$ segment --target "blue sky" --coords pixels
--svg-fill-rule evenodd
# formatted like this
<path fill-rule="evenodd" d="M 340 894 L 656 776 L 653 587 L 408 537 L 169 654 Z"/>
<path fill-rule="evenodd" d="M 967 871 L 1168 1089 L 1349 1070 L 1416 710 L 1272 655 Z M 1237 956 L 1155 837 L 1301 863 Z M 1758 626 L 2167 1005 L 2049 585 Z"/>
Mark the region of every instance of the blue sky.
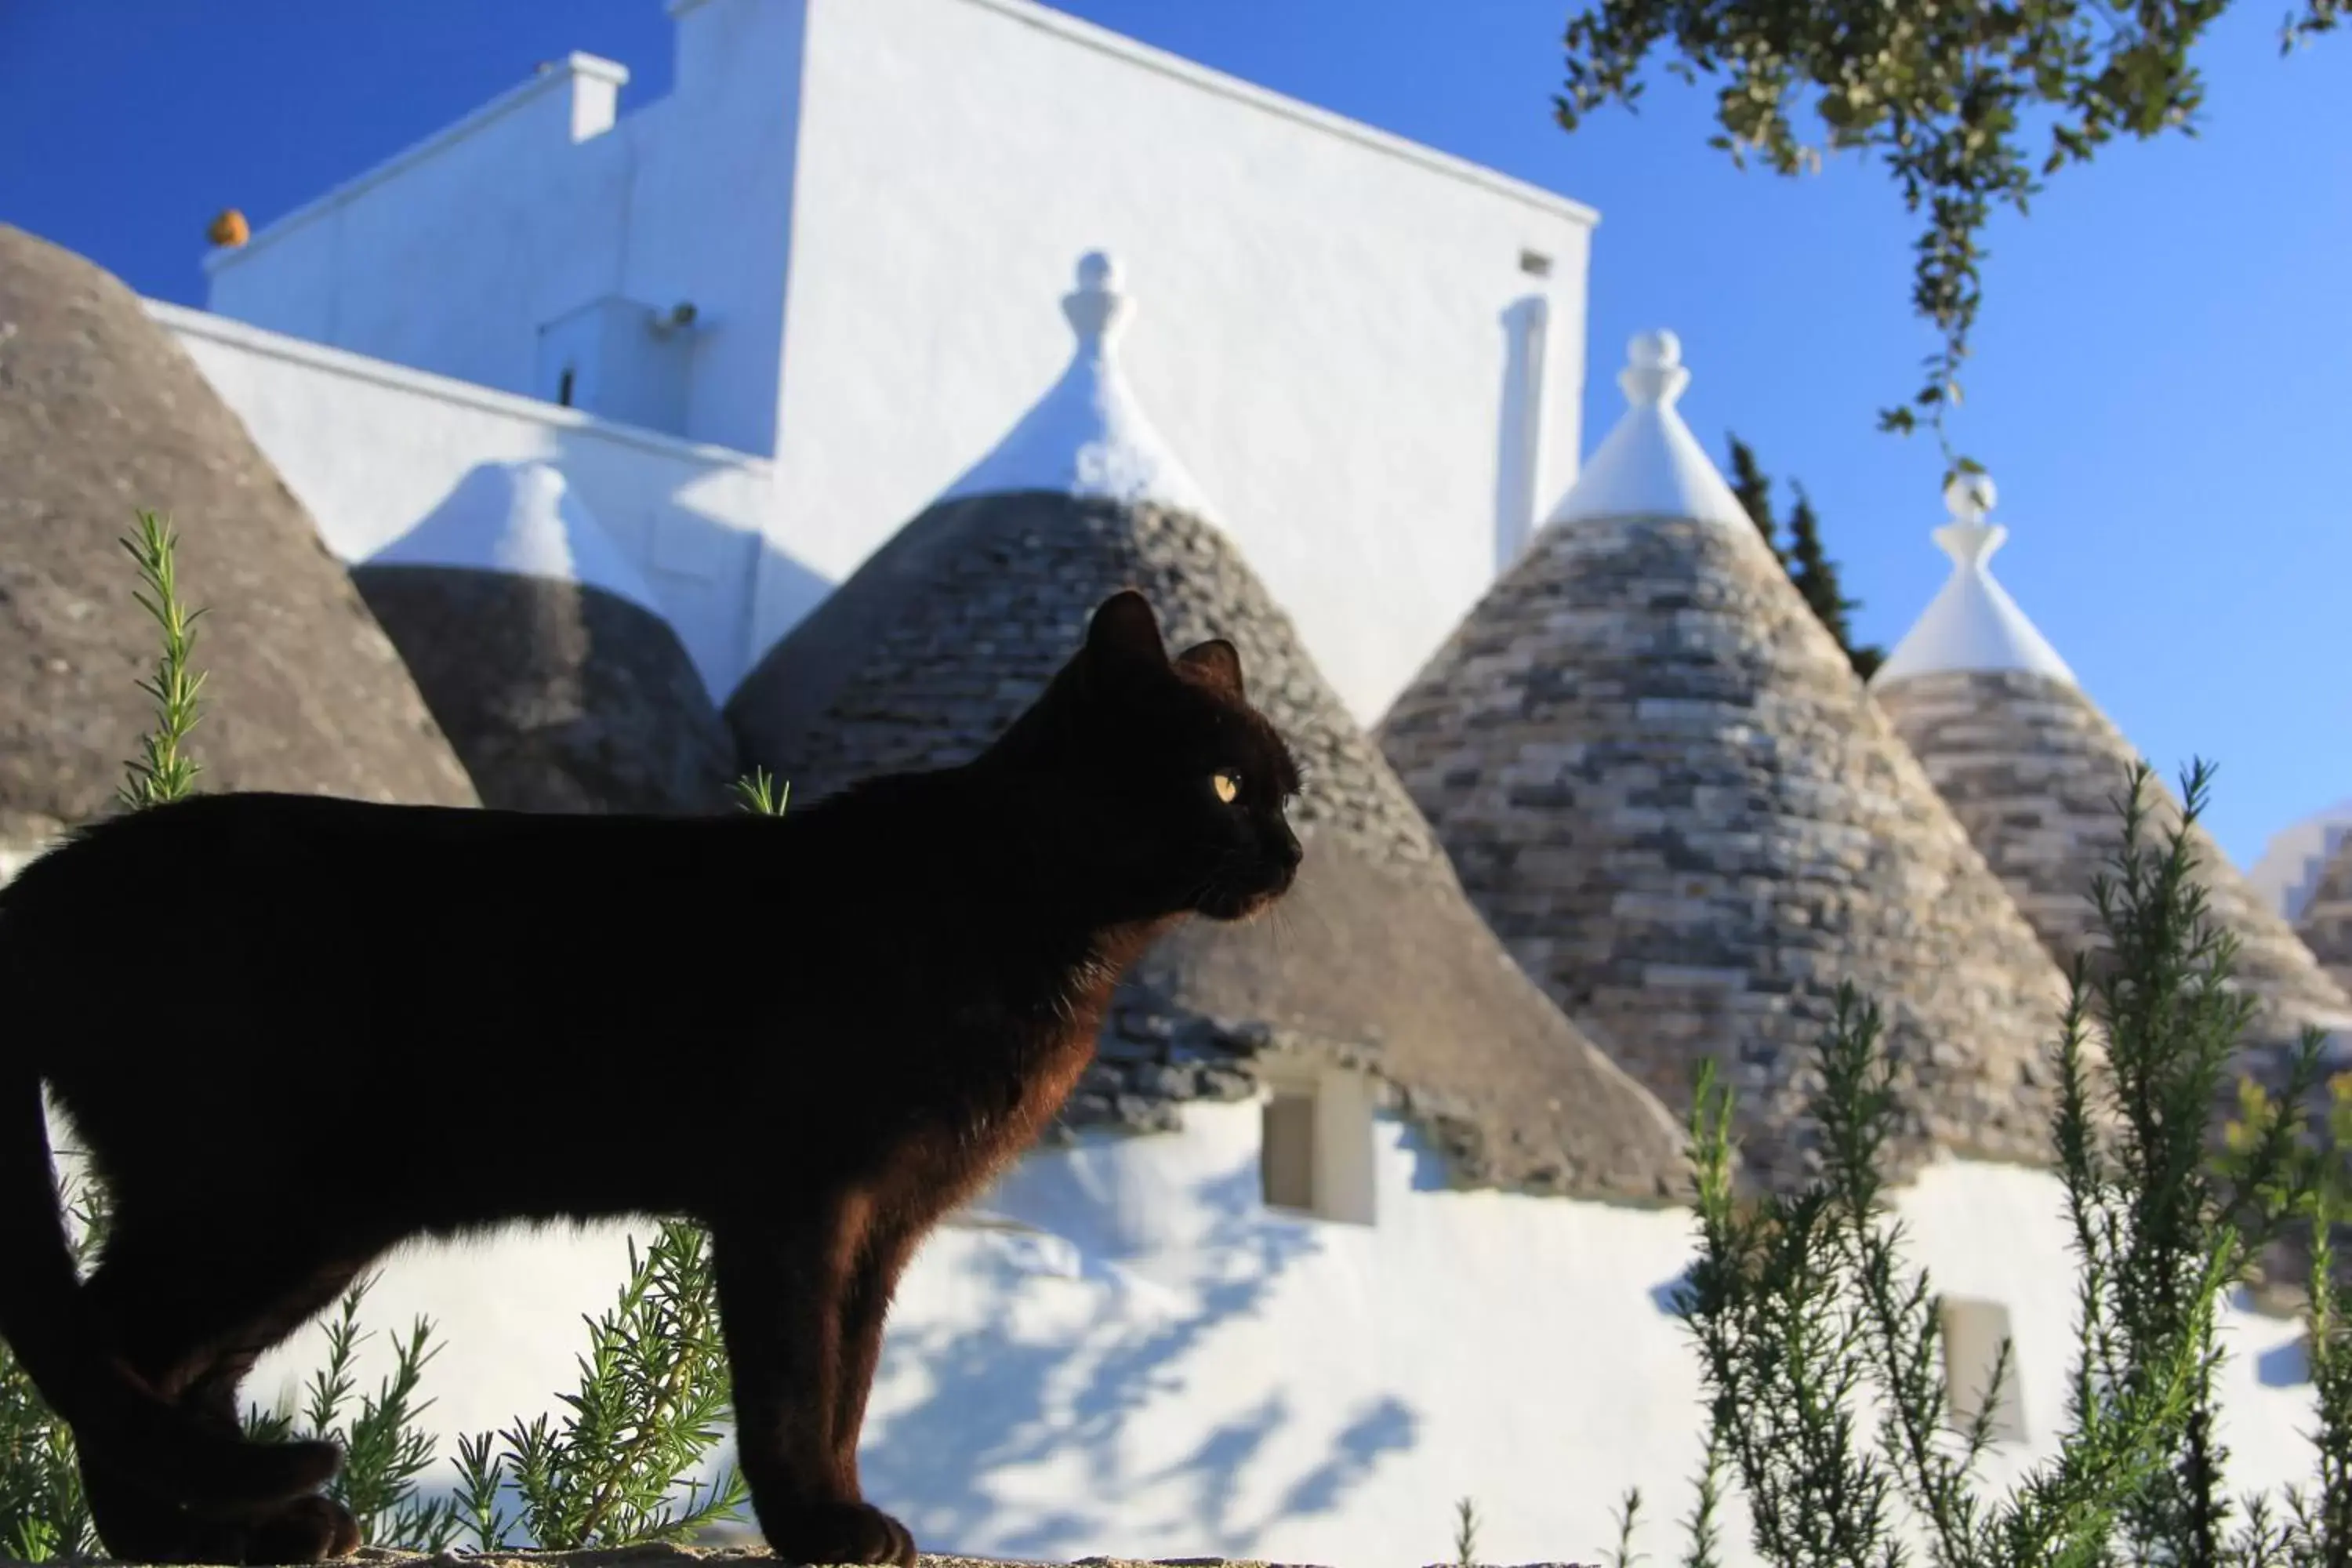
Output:
<path fill-rule="evenodd" d="M 2203 135 L 2112 147 L 2095 167 L 2060 174 L 2028 220 L 1998 221 L 1959 442 L 1993 470 L 2012 536 L 1996 569 L 2125 732 L 2168 773 L 2195 753 L 2221 763 L 2211 826 L 2242 864 L 2278 826 L 2352 794 L 2352 679 L 2343 654 L 2352 611 L 2352 37 L 2278 58 L 2278 0 L 2240 0 L 2201 50 L 2210 87 Z M 1931 339 L 1908 315 L 1910 218 L 1875 167 L 1850 160 L 1801 181 L 1738 171 L 1707 147 L 1706 94 L 1660 79 L 1638 117 L 1611 110 L 1568 137 L 1549 117 L 1567 0 L 1064 0 L 1061 8 L 1226 71 L 1557 190 L 1597 207 L 1586 449 L 1622 406 L 1612 380 L 1630 333 L 1657 324 L 1678 331 L 1696 381 L 1682 407 L 1712 452 L 1737 429 L 1771 473 L 1808 487 L 1869 639 L 1891 644 L 1945 577 L 1927 531 L 1942 520 L 1934 445 L 1875 434 L 1873 410 L 1906 394 Z M 570 48 L 621 59 L 634 71 L 623 110 L 667 90 L 669 28 L 657 0 L 0 0 L 0 217 L 96 258 L 144 293 L 200 306 L 204 224 L 227 204 L 264 222 L 462 114 Z"/>

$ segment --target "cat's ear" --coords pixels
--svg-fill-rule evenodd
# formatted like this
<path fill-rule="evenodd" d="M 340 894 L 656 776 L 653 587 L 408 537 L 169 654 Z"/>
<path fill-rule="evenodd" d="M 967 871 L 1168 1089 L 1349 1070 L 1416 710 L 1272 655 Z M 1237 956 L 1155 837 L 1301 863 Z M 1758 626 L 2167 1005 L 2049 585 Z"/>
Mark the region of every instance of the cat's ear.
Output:
<path fill-rule="evenodd" d="M 1201 682 L 1237 701 L 1246 701 L 1239 656 L 1233 644 L 1222 637 L 1200 643 L 1178 655 L 1173 662 Z"/>
<path fill-rule="evenodd" d="M 1094 613 L 1085 648 L 1090 661 L 1104 668 L 1167 668 L 1168 658 L 1156 616 L 1142 594 L 1129 588 L 1111 596 Z"/>

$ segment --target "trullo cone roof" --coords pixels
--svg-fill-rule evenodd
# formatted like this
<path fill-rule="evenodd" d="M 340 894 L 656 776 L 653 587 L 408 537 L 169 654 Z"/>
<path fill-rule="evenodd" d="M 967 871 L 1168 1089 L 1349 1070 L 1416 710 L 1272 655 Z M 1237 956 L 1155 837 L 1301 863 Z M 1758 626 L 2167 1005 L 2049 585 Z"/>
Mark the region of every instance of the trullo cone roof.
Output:
<path fill-rule="evenodd" d="M 1953 518 L 1936 536 L 1955 562 L 1953 579 L 1872 680 L 1873 693 L 2057 962 L 2064 965 L 2096 942 L 2088 889 L 2120 841 L 2116 807 L 2138 754 L 1989 574 L 1986 561 L 2006 537 L 2006 529 L 1986 520 L 1996 498 L 1990 480 L 1976 475 L 1954 481 L 1946 498 Z M 2330 1030 L 2352 1028 L 2352 1000 L 2323 970 L 2284 916 L 2248 883 L 2200 826 L 2195 830 L 2210 916 L 2239 939 L 2236 980 L 2261 1003 L 2255 1026 L 2261 1043 L 2287 1046 L 2310 1024 Z M 2006 607 L 2013 635 L 2008 643 L 1950 637 L 1937 612 L 1958 595 L 1989 593 Z M 2178 803 L 2168 792 L 2151 832 L 2168 831 L 2178 820 Z"/>
<path fill-rule="evenodd" d="M 1110 352 L 1126 309 L 1107 258 L 1088 257 L 1064 307 L 1080 339 L 1075 363 L 1049 399 L 1053 421 L 1034 415 L 975 474 L 909 523 L 771 652 L 727 706 L 745 758 L 789 780 L 798 800 L 873 773 L 957 764 L 990 743 L 1079 646 L 1088 616 L 1102 599 L 1128 585 L 1146 594 L 1172 648 L 1223 636 L 1240 649 L 1249 697 L 1286 733 L 1307 777 L 1292 818 L 1307 847 L 1300 880 L 1272 920 L 1238 928 L 1192 921 L 1147 954 L 1118 1001 L 1097 1065 L 1070 1103 L 1068 1120 L 1166 1126 L 1172 1100 L 1247 1091 L 1246 1057 L 1258 1048 L 1295 1047 L 1374 1070 L 1439 1137 L 1464 1181 L 1644 1200 L 1672 1195 L 1684 1183 L 1678 1131 L 1661 1106 L 1601 1054 L 1528 982 L 1469 906 L 1423 818 L 1304 651 L 1290 623 L 1224 535 L 1191 507 L 1197 489 L 1174 465 L 1118 374 Z"/>
<path fill-rule="evenodd" d="M 2261 855 L 2246 868 L 2246 880 L 2259 897 L 2292 921 L 2299 921 L 2336 847 L 2346 837 L 2352 836 L 2352 797 L 2347 797 L 2273 834 Z"/>
<path fill-rule="evenodd" d="M 1688 378 L 1671 333 L 1638 337 L 1621 381 L 1632 406 L 1550 521 L 1402 696 L 1380 729 L 1386 753 L 1435 827 L 1475 904 L 1556 1001 L 1664 1100 L 1685 1107 L 1699 1059 L 1713 1058 L 1738 1095 L 1738 1131 L 1750 1169 L 1777 1184 L 1809 1169 L 1811 1130 L 1801 1114 L 1840 981 L 1850 981 L 1885 1012 L 1901 1122 L 1892 1155 L 1906 1170 L 1938 1149 L 2030 1161 L 2047 1147 L 2048 1075 L 2041 1069 L 2063 983 L 2013 905 L 1780 568 L 1672 405 Z"/>
<path fill-rule="evenodd" d="M 677 812 L 724 809 L 733 768 L 732 742 L 693 664 L 650 589 L 551 465 L 488 463 L 473 469 L 430 514 L 351 574 L 392 638 L 488 805 L 523 810 Z"/>
<path fill-rule="evenodd" d="M 194 662 L 205 672 L 203 715 L 191 741 L 204 790 L 285 790 L 421 803 L 474 805 L 474 791 L 394 651 L 300 505 L 184 351 L 118 279 L 84 259 L 14 228 L 0 225 L 0 848 L 26 846 L 106 811 L 154 710 L 137 683 L 151 676 L 160 646 L 156 627 L 134 597 L 142 584 L 121 543 L 142 507 L 168 514 L 180 541 L 176 557 L 183 598 L 207 612 L 197 624 Z"/>
<path fill-rule="evenodd" d="M 2298 934 L 2339 985 L 2352 991 L 2352 834 L 2347 834 L 2327 863 L 2297 925 Z"/>

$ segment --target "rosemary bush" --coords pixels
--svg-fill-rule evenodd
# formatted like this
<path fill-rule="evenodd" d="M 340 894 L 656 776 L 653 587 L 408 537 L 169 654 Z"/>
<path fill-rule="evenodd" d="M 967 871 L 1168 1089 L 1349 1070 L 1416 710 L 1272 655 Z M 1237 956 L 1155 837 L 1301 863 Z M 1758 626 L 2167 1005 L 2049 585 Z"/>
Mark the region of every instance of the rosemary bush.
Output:
<path fill-rule="evenodd" d="M 1479 1521 L 1474 1500 L 1466 1496 L 1455 1502 L 1456 1521 L 1454 1546 L 1454 1563 L 1457 1568 L 1475 1568 L 1476 1562 L 1476 1539 Z"/>
<path fill-rule="evenodd" d="M 345 1464 L 327 1488 L 328 1494 L 352 1510 L 365 1542 L 372 1545 L 438 1552 L 454 1542 L 459 1526 L 454 1504 L 446 1500 L 424 1500 L 418 1494 L 418 1479 L 433 1463 L 435 1445 L 430 1436 L 415 1428 L 413 1422 L 432 1402 L 415 1398 L 424 1367 L 436 1352 L 430 1319 L 417 1318 L 407 1339 L 396 1344 L 394 1366 L 373 1395 L 362 1395 L 357 1416 L 346 1419 L 343 1414 L 356 1387 L 351 1370 L 359 1343 L 370 1336 L 358 1327 L 358 1310 L 375 1280 L 372 1274 L 353 1283 L 327 1324 L 328 1358 L 310 1381 L 302 1422 L 298 1426 L 291 1413 L 248 1409 L 245 1423 L 248 1435 L 262 1440 L 327 1438 L 344 1449 Z"/>
<path fill-rule="evenodd" d="M 1822 1082 L 1811 1103 L 1824 1156 L 1822 1175 L 1801 1191 L 1748 1199 L 1733 1191 L 1728 1094 L 1704 1073 L 1691 1121 L 1701 1249 L 1676 1306 L 1700 1352 L 1707 1402 L 1706 1457 L 1683 1561 L 1696 1567 L 1719 1562 L 1718 1511 L 1729 1481 L 1745 1496 L 1754 1550 L 1775 1568 L 1926 1563 L 1943 1568 L 2033 1568 L 2154 1563 L 2214 1568 L 2301 1568 L 2352 1563 L 2352 1358 L 2329 1241 L 2349 1191 L 2337 1138 L 2352 1130 L 2352 1085 L 2338 1087 L 2332 1127 L 2300 1113 L 2317 1083 L 2322 1038 L 2306 1035 L 2278 1099 L 2241 1092 L 2245 1114 L 2217 1150 L 2214 1111 L 2253 1004 L 2231 984 L 2235 942 L 2209 921 L 2189 833 L 2207 800 L 2211 770 L 2196 763 L 2183 778 L 2184 816 L 2166 834 L 2151 836 L 2149 773 L 2137 768 L 2121 800 L 2122 842 L 2091 891 L 2105 949 L 2095 967 L 2077 963 L 2058 1036 L 2053 1147 L 2078 1262 L 2076 1352 L 2057 1451 L 2000 1496 L 1979 1474 L 1993 1434 L 1994 1401 L 1959 1430 L 1948 1424 L 1938 1302 L 1925 1274 L 1905 1264 L 1903 1228 L 1888 1214 L 1879 1156 L 1895 1112 L 1877 1009 L 1845 989 L 1820 1057 Z M 2293 1225 L 2310 1227 L 2310 1289 L 2305 1317 L 2318 1403 L 2316 1489 L 2232 1499 L 2216 1425 L 2217 1316 L 2226 1291 L 2248 1278 L 2257 1255 Z M 1990 1380 L 2009 1375 L 2005 1345 Z"/>
<path fill-rule="evenodd" d="M 5 1342 L 0 1341 L 0 1556 L 33 1563 L 61 1556 L 94 1556 L 100 1550 L 85 1500 L 69 1429 L 48 1410 Z M 68 1173 L 62 1196 L 73 1234 L 77 1262 L 87 1268 L 103 1234 L 103 1199 L 89 1183 Z"/>
<path fill-rule="evenodd" d="M 561 1397 L 571 1412 L 554 1431 L 544 1415 L 499 1433 L 460 1438 L 458 1505 L 481 1550 L 500 1549 L 519 1524 L 541 1549 L 554 1550 L 682 1539 L 711 1524 L 738 1517 L 748 1494 L 739 1472 L 730 1465 L 707 1487 L 687 1478 L 719 1438 L 718 1426 L 728 1415 L 728 1385 L 706 1235 L 689 1223 L 666 1222 L 642 1260 L 630 1243 L 631 1279 L 615 1308 L 591 1323 L 591 1350 L 580 1361 L 580 1389 Z M 500 1494 L 519 1493 L 522 1513 L 511 1518 L 499 1507 Z"/>
<path fill-rule="evenodd" d="M 707 1485 L 691 1480 L 728 1415 L 728 1381 L 705 1237 L 693 1226 L 671 1221 L 642 1259 L 630 1244 L 630 1276 L 615 1310 L 589 1323 L 592 1342 L 562 1431 L 551 1432 L 545 1417 L 509 1428 L 498 1453 L 491 1435 L 461 1440 L 453 1496 L 425 1498 L 420 1485 L 436 1462 L 435 1441 L 415 1423 L 432 1402 L 418 1398 L 424 1369 L 436 1352 L 430 1319 L 418 1318 L 395 1347 L 393 1369 L 352 1413 L 361 1307 L 376 1277 L 355 1281 L 327 1324 L 327 1361 L 310 1378 L 302 1412 L 247 1410 L 245 1426 L 257 1438 L 329 1437 L 344 1449 L 345 1462 L 328 1492 L 352 1510 L 370 1545 L 441 1552 L 469 1530 L 478 1549 L 501 1548 L 519 1527 L 539 1546 L 614 1545 L 678 1537 L 739 1514 L 747 1491 L 732 1466 Z M 4 1342 L 0 1344 L 0 1556 L 29 1563 L 99 1555 L 68 1428 L 47 1408 Z M 192 665 L 198 617 L 179 597 L 173 535 L 167 520 L 141 510 L 137 534 L 121 542 L 142 575 L 138 600 L 156 625 L 163 643 L 153 675 L 139 684 L 156 702 L 156 719 L 116 796 L 131 811 L 188 795 L 201 769 L 185 746 L 199 719 L 204 675 Z M 79 1263 L 89 1268 L 103 1247 L 110 1210 L 101 1185 L 68 1173 L 63 1194 Z M 781 816 L 788 795 L 761 772 L 737 785 L 746 808 Z M 502 1488 L 520 1496 L 521 1514 L 510 1519 L 498 1506 Z"/>

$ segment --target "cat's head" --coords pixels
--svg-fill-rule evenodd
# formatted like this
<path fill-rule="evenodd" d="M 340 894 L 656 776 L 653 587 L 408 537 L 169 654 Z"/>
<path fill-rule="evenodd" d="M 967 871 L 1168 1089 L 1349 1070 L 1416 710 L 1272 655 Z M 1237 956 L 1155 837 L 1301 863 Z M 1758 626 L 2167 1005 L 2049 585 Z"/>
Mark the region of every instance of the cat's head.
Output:
<path fill-rule="evenodd" d="M 1299 786 L 1298 770 L 1281 735 L 1246 700 L 1239 655 L 1231 643 L 1216 638 L 1170 656 L 1149 602 L 1131 589 L 1111 596 L 1094 614 L 1084 645 L 989 753 L 996 762 L 1053 774 L 1084 804 L 1091 862 L 1115 880 L 1134 909 L 1154 915 L 1195 912 L 1225 921 L 1255 916 L 1290 889 L 1304 853 L 1284 814 Z"/>

